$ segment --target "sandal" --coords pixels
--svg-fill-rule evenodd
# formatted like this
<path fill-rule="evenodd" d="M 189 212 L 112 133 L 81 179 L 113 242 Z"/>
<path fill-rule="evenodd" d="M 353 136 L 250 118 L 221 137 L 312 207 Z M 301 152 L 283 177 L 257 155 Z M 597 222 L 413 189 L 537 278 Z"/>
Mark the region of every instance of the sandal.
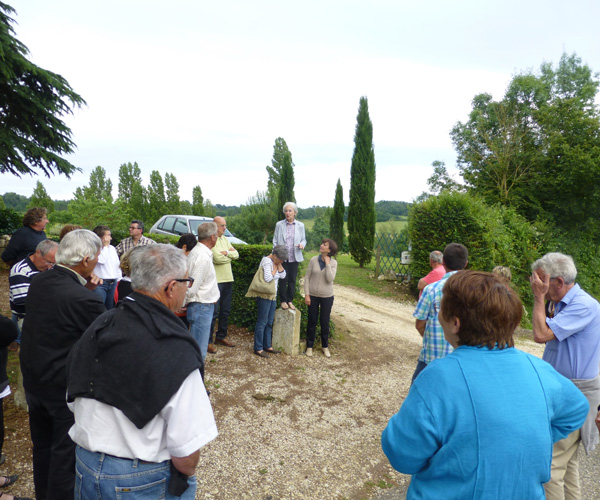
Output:
<path fill-rule="evenodd" d="M 277 354 L 281 353 L 281 351 L 273 349 L 274 348 L 269 348 L 271 349 L 266 349 L 265 351 L 272 354 Z"/>
<path fill-rule="evenodd" d="M 16 473 L 15 475 L 7 476 L 0 476 L 0 478 L 4 478 L 4 482 L 0 487 L 1 488 L 6 488 L 10 486 L 16 482 L 19 477 Z"/>
<path fill-rule="evenodd" d="M 293 310 L 297 310 L 296 309 L 292 302 L 290 302 L 288 303 L 289 309 Z"/>
<path fill-rule="evenodd" d="M 263 351 L 254 351 L 254 355 L 255 354 L 258 356 L 265 358 L 269 358 L 269 356 Z"/>
<path fill-rule="evenodd" d="M 288 303 L 284 302 L 282 302 L 281 305 L 281 309 L 286 310 L 290 309 L 289 308 Z"/>

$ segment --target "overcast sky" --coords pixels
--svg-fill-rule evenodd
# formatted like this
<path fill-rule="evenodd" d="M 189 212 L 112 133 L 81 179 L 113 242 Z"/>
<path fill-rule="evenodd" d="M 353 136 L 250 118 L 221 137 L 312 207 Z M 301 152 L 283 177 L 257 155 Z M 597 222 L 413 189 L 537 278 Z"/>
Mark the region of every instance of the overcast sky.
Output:
<path fill-rule="evenodd" d="M 30 50 L 33 63 L 62 75 L 88 104 L 66 119 L 78 149 L 68 159 L 83 171 L 68 180 L 63 176 L 39 177 L 53 199 L 70 199 L 75 188 L 87 184 L 91 170 L 101 164 L 113 181 L 116 196 L 119 165 L 138 161 L 146 186 L 152 170 L 174 173 L 180 183 L 180 198 L 191 200 L 192 188 L 198 184 L 211 202 L 237 206 L 265 187 L 275 139 L 282 136 L 290 147 L 295 165 L 295 193 L 299 206 L 332 205 L 337 178 L 341 179 L 347 205 L 354 132 L 360 96 L 367 96 L 374 133 L 376 168 L 376 200 L 410 201 L 425 189 L 433 161 L 440 160 L 453 170 L 456 156 L 448 133 L 456 121 L 466 121 L 474 95 L 487 91 L 500 100 L 513 74 L 529 69 L 537 70 L 543 61 L 557 63 L 563 51 L 577 54 L 595 71 L 600 71 L 600 39 L 597 25 L 600 14 L 600 1 L 517 0 L 469 1 L 306 0 L 299 2 L 231 0 L 227 2 L 208 2 L 204 0 L 107 0 L 97 3 L 75 0 L 4 0 L 16 9 L 16 35 Z M 30 197 L 38 177 L 17 177 L 0 173 L 0 193 L 11 191 Z"/>

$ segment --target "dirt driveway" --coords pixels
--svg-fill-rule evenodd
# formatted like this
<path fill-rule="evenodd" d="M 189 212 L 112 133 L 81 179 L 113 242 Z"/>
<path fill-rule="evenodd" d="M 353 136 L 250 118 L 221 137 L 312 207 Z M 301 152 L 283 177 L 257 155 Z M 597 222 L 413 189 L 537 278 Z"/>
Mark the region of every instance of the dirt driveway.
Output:
<path fill-rule="evenodd" d="M 332 358 L 326 359 L 317 348 L 313 357 L 280 355 L 262 359 L 252 354 L 253 334 L 241 329 L 232 331 L 229 338 L 238 344 L 236 348 L 218 347 L 217 353 L 207 358 L 206 379 L 217 421 L 220 436 L 202 450 L 198 471 L 198 499 L 304 500 L 402 499 L 409 478 L 392 470 L 380 448 L 380 435 L 390 416 L 397 411 L 407 393 L 421 344 L 412 316 L 414 303 L 401 303 L 373 297 L 353 289 L 336 286 L 333 313 L 338 338 L 330 343 Z M 26 413 L 13 411 L 12 407 L 7 422 L 7 441 L 4 452 L 9 458 L 0 473 L 19 471 L 24 479 L 12 488 L 14 494 L 33 496 Z M 540 355 L 541 347 L 524 337 L 518 347 Z"/>

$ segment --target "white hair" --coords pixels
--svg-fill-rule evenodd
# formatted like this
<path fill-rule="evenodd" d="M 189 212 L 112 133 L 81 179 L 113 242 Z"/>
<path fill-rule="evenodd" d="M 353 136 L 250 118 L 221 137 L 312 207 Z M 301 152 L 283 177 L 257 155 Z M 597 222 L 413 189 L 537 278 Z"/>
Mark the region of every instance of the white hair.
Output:
<path fill-rule="evenodd" d="M 211 221 L 209 222 L 205 222 L 198 226 L 198 241 L 203 241 L 208 239 L 213 235 L 217 234 L 218 228 L 217 224 Z"/>
<path fill-rule="evenodd" d="M 55 259 L 56 263 L 66 266 L 75 266 L 80 263 L 86 258 L 94 259 L 100 251 L 102 246 L 101 240 L 96 234 L 89 230 L 85 229 L 77 229 L 66 234 L 59 244 Z"/>
<path fill-rule="evenodd" d="M 285 212 L 286 207 L 291 206 L 297 216 L 298 212 L 298 208 L 296 204 L 294 202 L 288 201 L 283 205 L 283 209 L 282 210 L 284 214 Z"/>
<path fill-rule="evenodd" d="M 577 275 L 577 271 L 572 257 L 571 256 L 556 252 L 552 252 L 545 255 L 532 264 L 532 270 L 535 271 L 539 269 L 543 271 L 543 273 L 553 278 L 561 277 L 566 284 L 574 283 Z"/>
<path fill-rule="evenodd" d="M 187 263 L 186 258 L 181 250 L 171 245 L 163 244 L 157 244 L 138 247 L 132 250 L 129 256 L 131 282 L 133 290 L 141 290 L 154 294 L 158 292 L 167 285 L 170 280 L 183 278 L 187 271 Z"/>
<path fill-rule="evenodd" d="M 43 257 L 58 247 L 58 243 L 52 240 L 46 239 L 47 240 L 43 240 L 37 245 L 36 250 L 37 251 L 39 250 L 42 256 Z"/>

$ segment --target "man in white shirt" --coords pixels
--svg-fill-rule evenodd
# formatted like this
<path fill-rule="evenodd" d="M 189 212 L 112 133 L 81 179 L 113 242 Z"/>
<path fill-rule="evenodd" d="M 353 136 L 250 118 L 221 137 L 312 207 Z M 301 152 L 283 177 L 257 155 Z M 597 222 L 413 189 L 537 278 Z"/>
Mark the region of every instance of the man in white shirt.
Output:
<path fill-rule="evenodd" d="M 188 255 L 188 268 L 189 276 L 195 280 L 186 295 L 187 317 L 192 337 L 198 342 L 202 355 L 203 363 L 206 358 L 215 303 L 219 300 L 220 295 L 214 266 L 212 249 L 217 241 L 217 224 L 213 222 L 205 222 L 198 227 L 198 238 L 199 244 L 194 247 Z"/>
<path fill-rule="evenodd" d="M 217 428 L 201 375 L 202 361 L 198 346 L 174 313 L 181 308 L 188 286 L 194 281 L 188 277 L 185 256 L 175 246 L 158 244 L 144 247 L 131 254 L 131 276 L 134 293 L 124 299 L 119 307 L 104 314 L 93 323 L 73 349 L 68 364 L 68 401 L 76 419 L 69 433 L 77 445 L 76 486 L 77 498 L 119 499 L 121 493 L 132 499 L 155 498 L 194 500 L 196 492 L 195 470 L 201 448 L 217 436 Z"/>

